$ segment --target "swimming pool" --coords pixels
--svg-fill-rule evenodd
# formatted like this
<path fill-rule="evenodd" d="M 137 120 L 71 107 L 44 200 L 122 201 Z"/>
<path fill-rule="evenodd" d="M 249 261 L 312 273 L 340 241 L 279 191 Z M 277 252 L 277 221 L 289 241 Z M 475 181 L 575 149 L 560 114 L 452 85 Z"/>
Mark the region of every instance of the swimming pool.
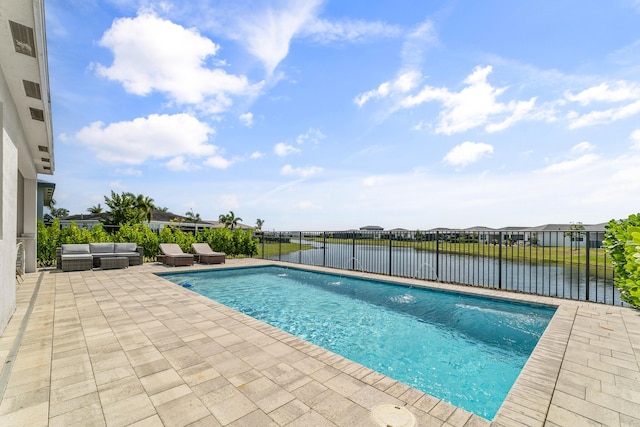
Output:
<path fill-rule="evenodd" d="M 450 292 L 408 287 L 390 283 L 282 267 L 269 266 L 164 274 L 160 276 L 178 284 L 191 284 L 189 289 L 343 356 L 404 383 L 490 420 L 494 417 L 554 313 L 555 307 L 527 304 Z"/>

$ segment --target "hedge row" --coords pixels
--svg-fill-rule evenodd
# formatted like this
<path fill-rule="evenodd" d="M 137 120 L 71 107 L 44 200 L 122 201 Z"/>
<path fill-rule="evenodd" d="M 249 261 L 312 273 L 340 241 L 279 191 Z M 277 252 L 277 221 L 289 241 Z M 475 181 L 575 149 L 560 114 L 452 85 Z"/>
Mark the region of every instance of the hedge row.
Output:
<path fill-rule="evenodd" d="M 60 228 L 59 220 L 55 219 L 51 226 L 46 226 L 42 221 L 38 221 L 37 252 L 38 266 L 49 266 L 55 264 L 56 256 L 56 248 L 63 244 L 84 243 L 119 242 L 133 242 L 144 248 L 145 260 L 154 260 L 159 253 L 159 243 L 176 243 L 187 253 L 191 252 L 191 243 L 208 243 L 214 251 L 224 252 L 229 256 L 253 256 L 257 254 L 257 240 L 253 237 L 252 232 L 240 229 L 232 230 L 225 228 L 205 228 L 199 231 L 195 235 L 170 226 L 166 227 L 158 234 L 154 232 L 145 224 L 122 225 L 116 233 L 107 233 L 100 224 L 90 229 L 80 229 L 73 222 L 70 227 Z"/>
<path fill-rule="evenodd" d="M 604 245 L 611 258 L 614 271 L 614 284 L 620 291 L 622 300 L 636 307 L 640 307 L 640 214 L 634 214 L 623 220 L 612 220 L 606 226 Z"/>

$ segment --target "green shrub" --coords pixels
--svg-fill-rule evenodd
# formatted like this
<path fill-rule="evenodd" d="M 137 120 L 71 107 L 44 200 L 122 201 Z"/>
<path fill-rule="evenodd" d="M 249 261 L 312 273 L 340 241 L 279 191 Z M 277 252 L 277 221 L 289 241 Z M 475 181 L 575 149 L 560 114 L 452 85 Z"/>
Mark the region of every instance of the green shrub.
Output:
<path fill-rule="evenodd" d="M 231 230 L 227 228 L 220 228 L 216 229 L 210 228 L 206 228 L 199 231 L 196 236 L 197 242 L 206 243 L 215 251 L 225 253 L 229 256 L 253 256 L 257 254 L 257 241 L 253 236 L 251 231 L 245 231 L 241 229 Z"/>
<path fill-rule="evenodd" d="M 139 224 L 126 224 L 121 226 L 114 236 L 114 242 L 126 242 L 135 243 L 144 249 L 144 257 L 148 259 L 155 259 L 159 252 L 159 236 L 155 233 L 146 225 L 138 223 Z"/>
<path fill-rule="evenodd" d="M 623 220 L 611 220 L 606 226 L 604 245 L 611 259 L 614 270 L 614 284 L 620 291 L 622 300 L 636 307 L 640 307 L 640 214 L 634 214 Z"/>
<path fill-rule="evenodd" d="M 191 243 L 202 242 L 208 243 L 214 251 L 224 252 L 229 256 L 253 256 L 257 254 L 257 240 L 253 236 L 251 231 L 245 231 L 240 229 L 232 230 L 225 228 L 216 229 L 210 228 L 201 229 L 196 235 L 181 230 L 172 226 L 165 226 L 158 235 L 145 224 L 123 224 L 116 233 L 108 233 L 100 224 L 90 229 L 81 229 L 74 223 L 67 227 L 61 229 L 59 220 L 55 219 L 51 226 L 46 226 L 42 221 L 38 221 L 37 228 L 37 258 L 39 266 L 50 266 L 56 263 L 56 248 L 64 244 L 107 242 L 132 242 L 144 248 L 144 255 L 146 260 L 154 260 L 159 253 L 159 243 L 177 243 L 185 253 L 191 253 Z"/>
<path fill-rule="evenodd" d="M 179 245 L 183 252 L 188 253 L 192 253 L 191 246 L 192 243 L 196 243 L 196 239 L 194 235 L 190 233 L 186 233 L 177 228 L 169 226 L 165 226 L 160 233 L 159 238 L 159 243 L 175 243 Z"/>
<path fill-rule="evenodd" d="M 53 222 L 52 226 L 48 227 L 40 220 L 37 221 L 37 262 L 39 266 L 51 266 L 55 264 L 56 256 L 56 249 L 59 245 L 60 233 L 59 219 L 57 217 Z"/>

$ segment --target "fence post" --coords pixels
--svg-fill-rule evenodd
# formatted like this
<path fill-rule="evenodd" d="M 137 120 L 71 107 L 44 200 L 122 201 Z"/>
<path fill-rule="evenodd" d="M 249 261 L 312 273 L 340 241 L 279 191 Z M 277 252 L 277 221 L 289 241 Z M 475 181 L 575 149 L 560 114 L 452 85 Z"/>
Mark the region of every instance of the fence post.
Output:
<path fill-rule="evenodd" d="M 279 249 L 278 256 L 278 260 L 281 261 L 282 249 L 282 232 L 279 232 L 278 235 Z"/>
<path fill-rule="evenodd" d="M 389 232 L 389 276 L 392 276 L 392 262 L 393 258 L 392 255 L 393 249 L 391 235 Z"/>
<path fill-rule="evenodd" d="M 262 233 L 262 259 L 266 258 L 265 257 L 265 235 L 266 234 Z"/>
<path fill-rule="evenodd" d="M 302 233 L 300 230 L 299 235 L 299 264 L 302 264 Z"/>
<path fill-rule="evenodd" d="M 586 239 L 585 244 L 586 250 L 585 255 L 586 261 L 585 259 L 586 265 L 585 280 L 586 284 L 585 288 L 586 292 L 586 301 L 590 301 L 590 232 L 586 230 Z M 597 299 L 597 287 L 596 289 L 596 301 Z"/>
<path fill-rule="evenodd" d="M 440 278 L 439 265 L 439 250 L 440 232 L 438 231 L 436 231 L 436 278 L 437 280 Z"/>
<path fill-rule="evenodd" d="M 502 289 L 502 247 L 503 243 L 502 232 L 499 232 L 499 237 L 498 241 L 499 247 L 499 255 L 498 276 L 498 285 L 499 289 Z"/>
<path fill-rule="evenodd" d="M 327 235 L 326 237 L 326 232 L 323 232 L 323 267 L 327 266 L 326 265 L 326 241 Z"/>
<path fill-rule="evenodd" d="M 355 253 L 355 243 L 356 237 L 355 230 L 352 234 L 352 256 L 351 260 L 352 266 L 351 270 L 355 270 L 355 260 L 356 262 Z"/>

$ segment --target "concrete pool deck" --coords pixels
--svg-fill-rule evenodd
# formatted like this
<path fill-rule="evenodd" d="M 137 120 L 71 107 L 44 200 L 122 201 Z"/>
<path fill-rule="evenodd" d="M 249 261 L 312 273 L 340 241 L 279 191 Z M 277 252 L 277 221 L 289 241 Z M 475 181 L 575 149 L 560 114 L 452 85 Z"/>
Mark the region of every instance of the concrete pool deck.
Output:
<path fill-rule="evenodd" d="M 558 311 L 492 423 L 346 359 L 162 279 L 152 273 L 273 264 L 279 263 L 248 259 L 227 261 L 225 265 L 169 268 L 152 262 L 122 270 L 67 272 L 47 270 L 27 275 L 17 290 L 17 309 L 0 339 L 0 425 L 103 426 L 376 426 L 370 412 L 379 405 L 390 404 L 405 408 L 415 415 L 418 426 L 640 426 L 640 310 L 458 286 L 428 283 L 434 287 L 560 306 Z M 405 283 L 426 284 L 422 281 L 396 279 Z M 383 280 L 397 281 L 384 275 Z"/>

